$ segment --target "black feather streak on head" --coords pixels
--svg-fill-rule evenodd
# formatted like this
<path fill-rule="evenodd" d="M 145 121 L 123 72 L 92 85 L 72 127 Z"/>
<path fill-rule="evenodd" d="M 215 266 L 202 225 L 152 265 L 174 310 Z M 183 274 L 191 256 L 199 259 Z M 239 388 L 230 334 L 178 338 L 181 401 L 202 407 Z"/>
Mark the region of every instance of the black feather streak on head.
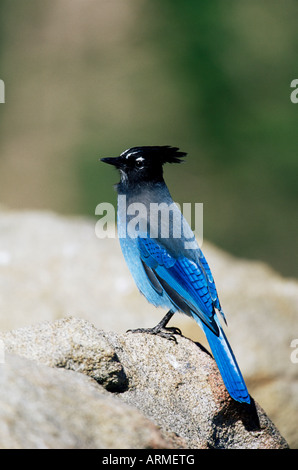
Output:
<path fill-rule="evenodd" d="M 102 159 L 105 162 L 113 165 L 120 171 L 121 181 L 115 186 L 119 194 L 146 184 L 163 182 L 163 165 L 166 163 L 184 163 L 183 159 L 187 154 L 178 150 L 180 148 L 168 146 L 144 146 L 142 147 L 133 147 L 123 152 L 119 157 Z"/>

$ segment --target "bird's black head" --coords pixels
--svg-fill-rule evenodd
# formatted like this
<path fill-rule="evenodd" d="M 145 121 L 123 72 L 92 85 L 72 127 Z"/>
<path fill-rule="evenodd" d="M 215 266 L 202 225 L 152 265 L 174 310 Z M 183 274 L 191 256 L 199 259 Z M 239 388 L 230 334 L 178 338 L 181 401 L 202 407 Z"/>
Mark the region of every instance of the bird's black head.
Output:
<path fill-rule="evenodd" d="M 120 172 L 121 180 L 116 189 L 120 192 L 135 188 L 145 183 L 154 183 L 163 181 L 163 165 L 166 163 L 181 163 L 183 158 L 187 155 L 185 152 L 180 152 L 177 147 L 163 146 L 145 146 L 141 147 L 133 147 L 123 152 L 119 157 L 111 158 L 110 157 L 101 159 L 103 162 L 114 165 Z"/>

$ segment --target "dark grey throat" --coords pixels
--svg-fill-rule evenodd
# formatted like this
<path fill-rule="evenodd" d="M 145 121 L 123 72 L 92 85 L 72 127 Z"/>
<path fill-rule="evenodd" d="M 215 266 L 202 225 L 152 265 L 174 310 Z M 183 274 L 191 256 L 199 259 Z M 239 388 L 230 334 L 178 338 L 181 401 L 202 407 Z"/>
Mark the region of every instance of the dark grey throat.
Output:
<path fill-rule="evenodd" d="M 140 178 L 137 173 L 132 175 L 128 175 L 120 169 L 120 182 L 114 186 L 118 194 L 122 194 L 137 193 L 143 190 L 147 190 L 150 191 L 157 187 L 165 186 L 165 181 L 164 183 L 162 167 L 159 172 L 155 172 L 154 174 L 143 175 Z"/>

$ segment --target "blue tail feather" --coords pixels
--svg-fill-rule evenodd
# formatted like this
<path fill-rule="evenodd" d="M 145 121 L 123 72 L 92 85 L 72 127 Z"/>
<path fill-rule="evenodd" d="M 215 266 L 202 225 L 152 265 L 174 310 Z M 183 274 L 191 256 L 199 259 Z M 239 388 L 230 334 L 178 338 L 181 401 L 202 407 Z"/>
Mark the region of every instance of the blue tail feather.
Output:
<path fill-rule="evenodd" d="M 202 324 L 201 325 L 205 333 L 210 346 L 211 350 L 220 372 L 225 385 L 232 398 L 239 402 L 250 403 L 250 396 L 233 352 L 223 330 L 218 321 L 219 331 L 219 336 L 216 336 L 206 325 Z"/>

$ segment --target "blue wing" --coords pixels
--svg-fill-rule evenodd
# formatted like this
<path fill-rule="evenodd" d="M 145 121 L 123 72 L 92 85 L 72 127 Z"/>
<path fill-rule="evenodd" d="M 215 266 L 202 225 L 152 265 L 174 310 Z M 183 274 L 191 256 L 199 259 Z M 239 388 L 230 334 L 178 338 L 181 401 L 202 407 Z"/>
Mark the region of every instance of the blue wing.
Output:
<path fill-rule="evenodd" d="M 218 334 L 218 328 L 214 318 L 214 305 L 208 287 L 208 281 L 203 271 L 192 261 L 185 257 L 176 259 L 168 253 L 166 249 L 159 245 L 155 240 L 148 238 L 138 238 L 138 243 L 141 257 L 148 276 L 152 284 L 152 274 L 150 277 L 149 269 L 161 286 L 173 302 L 178 310 L 181 310 L 190 315 L 199 317 L 201 321 L 207 325 L 214 333 Z"/>
<path fill-rule="evenodd" d="M 250 399 L 246 386 L 231 348 L 216 316 L 215 308 L 221 312 L 220 304 L 212 275 L 206 260 L 201 251 L 198 264 L 184 256 L 175 258 L 162 246 L 155 239 L 138 237 L 138 244 L 141 260 L 149 281 L 156 291 L 161 294 L 165 292 L 177 310 L 192 316 L 200 325 L 205 333 L 214 357 L 216 361 L 227 389 L 232 397 L 237 401 L 249 403 Z"/>

